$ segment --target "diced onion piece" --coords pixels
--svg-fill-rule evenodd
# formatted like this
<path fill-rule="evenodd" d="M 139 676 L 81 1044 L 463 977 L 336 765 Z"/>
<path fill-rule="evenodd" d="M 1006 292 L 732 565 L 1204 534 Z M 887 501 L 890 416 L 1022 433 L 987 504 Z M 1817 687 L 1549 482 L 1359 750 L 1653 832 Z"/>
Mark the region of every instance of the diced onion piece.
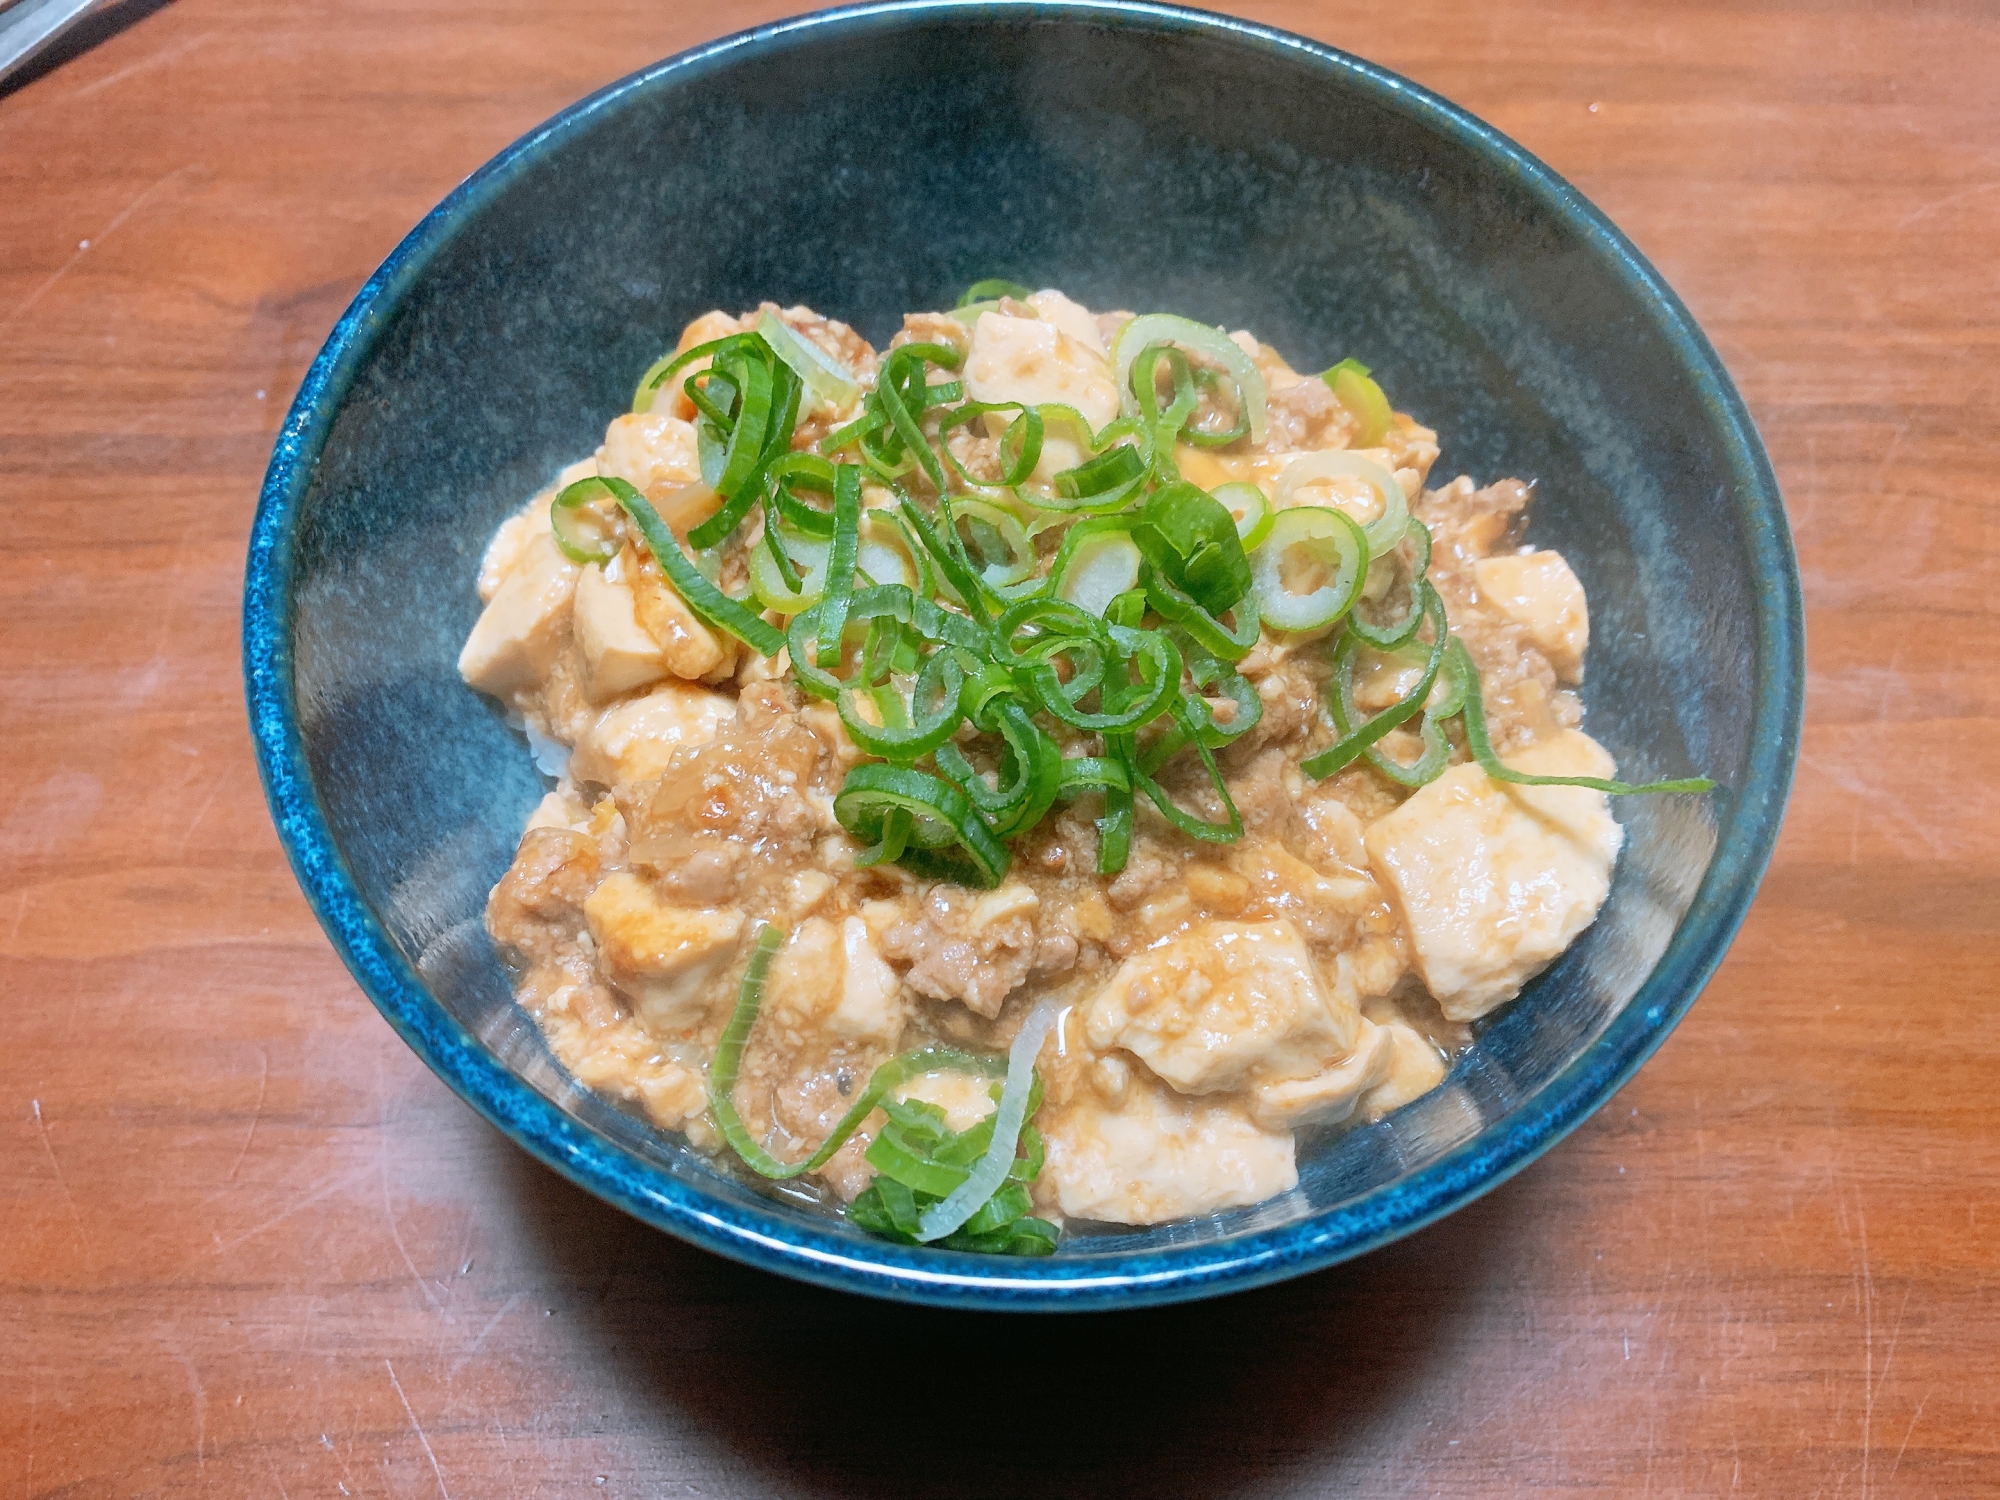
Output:
<path fill-rule="evenodd" d="M 923 1211 L 916 1237 L 923 1243 L 941 1239 L 963 1226 L 993 1195 L 1006 1180 L 1015 1158 L 1032 1084 L 1035 1060 L 1059 1017 L 1059 1007 L 1052 1001 L 1045 1001 L 1026 1018 L 1009 1051 L 1008 1069 L 987 1151 L 964 1182 L 945 1198 Z"/>
<path fill-rule="evenodd" d="M 1268 534 L 1274 512 L 1268 499 L 1258 485 L 1245 481 L 1233 481 L 1217 486 L 1212 492 L 1213 496 L 1234 518 L 1239 538 L 1246 553 L 1255 549 Z"/>
<path fill-rule="evenodd" d="M 1409 519 L 1406 498 L 1395 476 L 1379 464 L 1355 452 L 1339 450 L 1306 454 L 1289 463 L 1275 486 L 1274 502 L 1283 509 L 1300 487 L 1308 483 L 1337 478 L 1361 478 L 1375 491 L 1382 508 L 1377 516 L 1362 525 L 1371 557 L 1386 554 L 1404 537 Z"/>
<path fill-rule="evenodd" d="M 1236 383 L 1243 405 L 1250 444 L 1262 443 L 1266 430 L 1266 383 L 1248 355 L 1220 329 L 1174 315 L 1152 314 L 1133 318 L 1122 326 L 1114 341 L 1111 353 L 1117 386 L 1127 413 L 1136 417 L 1140 410 L 1130 387 L 1131 366 L 1142 350 L 1155 343 L 1170 343 L 1220 363 Z"/>
<path fill-rule="evenodd" d="M 1297 507 L 1276 513 L 1269 534 L 1252 558 L 1253 594 L 1262 622 L 1271 628 L 1290 631 L 1316 630 L 1331 626 L 1343 617 L 1358 598 L 1366 570 L 1368 549 L 1363 529 L 1344 512 L 1322 507 Z M 1287 586 L 1286 569 L 1294 552 L 1305 552 L 1304 562 L 1319 564 L 1329 576 L 1305 593 Z"/>
<path fill-rule="evenodd" d="M 1085 534 L 1081 524 L 1066 537 L 1052 573 L 1056 596 L 1102 619 L 1114 598 L 1135 586 L 1144 560 L 1128 531 L 1119 526 Z"/>
<path fill-rule="evenodd" d="M 772 313 L 764 311 L 756 328 L 771 348 L 800 378 L 815 395 L 835 409 L 844 410 L 852 404 L 860 393 L 858 384 L 850 374 L 812 341 L 797 333 Z"/>

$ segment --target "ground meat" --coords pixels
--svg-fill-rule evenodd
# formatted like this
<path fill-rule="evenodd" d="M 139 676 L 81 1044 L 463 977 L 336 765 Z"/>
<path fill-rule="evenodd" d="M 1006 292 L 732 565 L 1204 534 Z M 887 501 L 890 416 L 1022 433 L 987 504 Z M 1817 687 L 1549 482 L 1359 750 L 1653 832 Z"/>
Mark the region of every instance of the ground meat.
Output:
<path fill-rule="evenodd" d="M 1320 379 L 1300 379 L 1284 385 L 1273 385 L 1267 400 L 1266 452 L 1306 451 L 1347 446 L 1355 429 L 1353 419 L 1334 398 L 1331 389 Z"/>
<path fill-rule="evenodd" d="M 1178 880 L 1180 875 L 1180 862 L 1165 855 L 1155 846 L 1136 841 L 1125 869 L 1112 880 L 1104 893 L 1113 907 L 1121 911 L 1128 911 L 1144 902 L 1147 898 Z"/>
<path fill-rule="evenodd" d="M 680 870 L 696 855 L 714 855 L 721 841 L 731 842 L 767 871 L 801 862 L 809 854 L 812 837 L 822 826 L 821 814 L 808 795 L 825 754 L 825 745 L 793 712 L 772 712 L 766 695 L 746 689 L 737 720 L 712 743 L 676 753 L 668 767 L 657 779 L 619 790 L 619 805 L 630 831 L 634 861 L 661 870 Z"/>
<path fill-rule="evenodd" d="M 891 925 L 883 935 L 883 955 L 892 962 L 909 965 L 903 977 L 913 990 L 933 999 L 958 1000 L 987 1019 L 996 1016 L 1007 996 L 1025 981 L 1043 953 L 1053 962 L 1062 958 L 1060 945 L 1044 951 L 1038 946 L 1035 914 L 1040 901 L 1026 886 L 1009 886 L 995 892 L 981 893 L 939 884 L 930 889 L 914 918 Z M 1073 944 L 1067 958 L 1074 962 Z"/>
<path fill-rule="evenodd" d="M 945 313 L 924 312 L 906 314 L 902 328 L 892 338 L 889 346 L 892 350 L 911 342 L 934 343 L 953 348 L 962 356 L 969 350 L 971 331 L 965 321 Z"/>
<path fill-rule="evenodd" d="M 537 828 L 527 833 L 507 874 L 491 893 L 487 915 L 488 929 L 497 944 L 529 962 L 552 960 L 574 941 L 582 926 L 581 906 L 600 876 L 597 842 L 587 836 L 564 828 Z"/>

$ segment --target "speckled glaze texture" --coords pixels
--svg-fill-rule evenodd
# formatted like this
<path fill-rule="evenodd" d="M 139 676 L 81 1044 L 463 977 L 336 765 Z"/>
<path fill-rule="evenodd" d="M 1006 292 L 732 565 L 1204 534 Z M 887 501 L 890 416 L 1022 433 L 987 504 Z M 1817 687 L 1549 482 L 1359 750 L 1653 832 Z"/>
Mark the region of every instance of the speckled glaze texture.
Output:
<path fill-rule="evenodd" d="M 1394 75 L 1291 35 L 1150 4 L 871 5 L 791 21 L 680 56 L 604 90 L 511 147 L 424 220 L 361 291 L 306 377 L 274 452 L 250 546 L 244 658 L 254 733 L 273 814 L 300 881 L 340 953 L 391 1024 L 451 1086 L 531 1153 L 635 1216 L 724 1254 L 833 1287 L 965 1307 L 1066 1309 L 1180 1300 L 1260 1284 L 1359 1254 L 1445 1214 L 1522 1168 L 1606 1099 L 1684 1014 L 1734 934 L 1770 852 L 1795 757 L 1803 678 L 1799 586 L 1775 480 L 1737 394 L 1686 310 L 1620 234 L 1564 182 L 1493 130 Z M 1438 474 L 1537 479 L 1532 539 L 1562 549 L 1586 584 L 1593 612 L 1586 723 L 1633 779 L 1707 771 L 1727 788 L 1711 799 L 1640 798 L 1618 804 L 1629 838 L 1605 914 L 1569 954 L 1484 1027 L 1443 1088 L 1381 1123 L 1301 1145 L 1300 1187 L 1258 1207 L 1144 1231 L 1082 1229 L 1050 1260 L 1018 1261 L 894 1247 L 748 1184 L 569 1080 L 518 1009 L 480 919 L 542 786 L 519 736 L 455 675 L 483 544 L 501 518 L 598 439 L 645 365 L 700 311 L 803 300 L 885 342 L 905 309 L 936 305 L 989 274 L 1062 287 L 1090 306 L 1169 310 L 1255 331 L 1306 369 L 1355 354 L 1444 439 Z"/>

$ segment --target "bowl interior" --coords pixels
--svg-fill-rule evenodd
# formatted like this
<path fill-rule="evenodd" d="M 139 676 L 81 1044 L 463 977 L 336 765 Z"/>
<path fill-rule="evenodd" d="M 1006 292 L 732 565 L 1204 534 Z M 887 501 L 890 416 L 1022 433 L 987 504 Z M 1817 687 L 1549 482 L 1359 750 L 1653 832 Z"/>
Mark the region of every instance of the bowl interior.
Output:
<path fill-rule="evenodd" d="M 1586 725 L 1634 779 L 1704 770 L 1735 796 L 1629 799 L 1616 808 L 1629 836 L 1609 905 L 1582 942 L 1483 1030 L 1444 1088 L 1385 1121 L 1305 1146 L 1298 1190 L 1261 1207 L 1169 1227 L 1078 1234 L 1048 1268 L 1006 1266 L 1007 1276 L 1097 1282 L 1135 1266 L 1224 1266 L 1229 1244 L 1278 1247 L 1259 1274 L 1278 1274 L 1308 1220 L 1321 1259 L 1432 1215 L 1518 1164 L 1593 1106 L 1659 1040 L 1720 953 L 1761 867 L 1788 766 L 1789 552 L 1761 453 L 1707 344 L 1587 206 L 1488 132 L 1385 74 L 1267 33 L 1143 8 L 947 7 L 808 21 L 689 56 L 608 91 L 503 157 L 430 217 L 363 294 L 302 393 L 268 488 L 250 579 L 273 613 L 247 640 L 261 743 L 287 840 L 320 910 L 378 1002 L 454 1084 L 591 1187 L 712 1244 L 745 1226 L 812 1275 L 848 1261 L 931 1266 L 945 1285 L 998 1269 L 897 1251 L 744 1185 L 569 1079 L 513 1004 L 480 916 L 542 785 L 519 736 L 455 675 L 483 545 L 496 524 L 563 464 L 591 450 L 644 367 L 700 311 L 803 301 L 885 343 L 905 309 L 937 306 L 983 275 L 1060 286 L 1091 307 L 1175 311 L 1258 333 L 1305 370 L 1357 355 L 1443 442 L 1437 475 L 1537 480 L 1530 537 L 1564 552 L 1587 587 L 1593 618 Z M 1631 1028 L 1614 1025 L 1673 941 L 1679 954 Z M 562 1112 L 492 1084 L 496 1061 Z M 1396 1194 L 1424 1172 L 1446 1172 L 1429 1197 Z"/>

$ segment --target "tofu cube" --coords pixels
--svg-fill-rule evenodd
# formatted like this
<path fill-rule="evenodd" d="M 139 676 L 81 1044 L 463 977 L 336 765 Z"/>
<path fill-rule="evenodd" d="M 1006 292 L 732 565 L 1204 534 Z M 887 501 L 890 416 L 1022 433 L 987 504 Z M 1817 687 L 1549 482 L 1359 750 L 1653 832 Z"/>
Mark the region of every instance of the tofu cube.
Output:
<path fill-rule="evenodd" d="M 668 768 L 678 747 L 697 747 L 714 740 L 722 725 L 734 718 L 735 702 L 723 694 L 677 682 L 667 682 L 646 694 L 603 711 L 574 747 L 570 767 L 576 779 L 605 785 L 634 784 L 655 778 Z"/>
<path fill-rule="evenodd" d="M 1480 559 L 1473 563 L 1474 584 L 1488 605 L 1524 628 L 1531 642 L 1546 655 L 1560 678 L 1571 683 L 1581 682 L 1589 632 L 1587 606 L 1583 587 L 1560 553 L 1547 550 Z"/>
<path fill-rule="evenodd" d="M 574 630 L 584 661 L 586 691 L 593 702 L 602 702 L 669 676 L 669 665 L 657 640 L 640 624 L 636 597 L 627 582 L 610 579 L 603 568 L 595 563 L 584 568 L 577 582 L 574 611 Z"/>
<path fill-rule="evenodd" d="M 458 664 L 462 678 L 476 689 L 499 697 L 533 685 L 549 671 L 565 642 L 579 569 L 560 552 L 551 533 L 545 531 L 529 540 L 487 604 L 463 647 Z"/>
<path fill-rule="evenodd" d="M 1130 957 L 1082 1009 L 1085 1038 L 1094 1051 L 1124 1048 L 1180 1093 L 1197 1094 L 1239 1089 L 1256 1080 L 1308 1078 L 1350 1055 L 1363 1035 L 1356 994 L 1345 967 L 1330 985 L 1322 977 L 1298 929 L 1288 920 L 1257 922 L 1208 921 L 1174 940 Z"/>
<path fill-rule="evenodd" d="M 602 881 L 584 902 L 584 914 L 606 978 L 630 1001 L 639 1020 L 656 1036 L 679 1036 L 702 1023 L 714 1007 L 727 999 L 712 983 L 734 956 L 745 922 L 741 911 L 686 909 L 662 904 L 641 877 L 621 872 Z"/>
<path fill-rule="evenodd" d="M 694 425 L 659 409 L 644 413 L 626 413 L 612 420 L 596 457 L 598 473 L 623 479 L 642 492 L 697 483 L 701 477 Z"/>
<path fill-rule="evenodd" d="M 1042 317 L 1020 318 L 987 311 L 976 322 L 964 368 L 967 394 L 976 401 L 1034 404 L 1059 403 L 1073 407 L 1098 430 L 1118 416 L 1121 400 L 1093 324 L 1088 342 L 1063 328 L 1076 320 L 1067 299 L 1048 303 Z M 1045 485 L 1059 472 L 1082 461 L 1085 452 L 1065 432 L 1050 428 L 1034 476 Z M 1007 414 L 993 414 L 994 431 L 1006 426 Z"/>
<path fill-rule="evenodd" d="M 1226 1208 L 1255 1204 L 1297 1185 L 1295 1142 L 1291 1132 L 1260 1129 L 1235 1102 L 1219 1097 L 1188 1098 L 1142 1074 L 1135 1074 L 1115 1108 L 1087 1091 L 1072 1103 L 1051 1112 L 1043 1128 L 1047 1153 L 1043 1180 L 1052 1187 L 1061 1212 L 1071 1218 L 1141 1225 L 1213 1213 Z"/>
<path fill-rule="evenodd" d="M 653 565 L 641 566 L 635 553 L 628 549 L 621 565 L 621 574 L 633 595 L 636 622 L 653 641 L 669 673 L 690 682 L 707 679 L 735 663 L 733 644 L 722 638 L 694 613 L 667 579 Z"/>
<path fill-rule="evenodd" d="M 815 916 L 799 924 L 781 950 L 767 986 L 766 1008 L 795 1046 L 804 1046 L 815 1032 L 843 1041 L 890 1047 L 900 1038 L 908 1014 L 900 976 L 882 959 L 862 918 L 851 916 L 838 923 Z"/>
<path fill-rule="evenodd" d="M 1516 786 L 1493 782 L 1474 765 L 1456 765 L 1367 829 L 1365 840 L 1371 864 L 1403 920 L 1418 971 L 1449 1019 L 1473 1021 L 1518 994 L 1524 984 L 1557 956 L 1593 921 L 1606 898 L 1623 831 L 1610 815 L 1605 794 L 1584 788 Z M 1610 756 L 1587 735 L 1567 731 L 1506 758 L 1509 767 L 1533 774 L 1610 777 L 1615 769 Z"/>

